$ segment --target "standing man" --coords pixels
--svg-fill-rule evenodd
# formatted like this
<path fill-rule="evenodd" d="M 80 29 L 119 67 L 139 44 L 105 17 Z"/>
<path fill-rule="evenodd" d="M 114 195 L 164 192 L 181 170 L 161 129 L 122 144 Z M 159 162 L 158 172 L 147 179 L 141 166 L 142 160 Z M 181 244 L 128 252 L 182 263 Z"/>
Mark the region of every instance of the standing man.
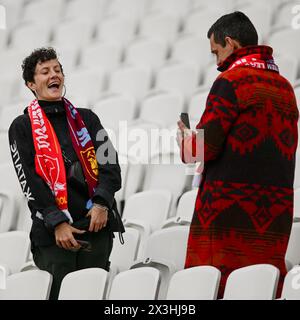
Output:
<path fill-rule="evenodd" d="M 207 35 L 210 40 L 211 52 L 216 56 L 218 68 L 221 73 L 214 82 L 207 99 L 205 111 L 196 129 L 204 129 L 204 140 L 197 140 L 197 133 L 190 134 L 182 122 L 178 121 L 179 131 L 178 141 L 181 147 L 182 161 L 187 162 L 193 161 L 188 147 L 190 142 L 197 145 L 202 144 L 204 152 L 204 168 L 197 198 L 189 235 L 185 268 L 201 265 L 213 265 L 222 272 L 219 295 L 222 298 L 227 277 L 233 270 L 250 265 L 263 263 L 275 265 L 280 271 L 279 294 L 286 274 L 285 257 L 293 219 L 293 187 L 295 167 L 295 156 L 298 138 L 297 133 L 298 112 L 294 92 L 290 83 L 281 76 L 272 56 L 273 49 L 267 46 L 258 45 L 258 36 L 255 28 L 247 16 L 241 12 L 235 12 L 223 16 L 216 21 L 209 30 Z"/>

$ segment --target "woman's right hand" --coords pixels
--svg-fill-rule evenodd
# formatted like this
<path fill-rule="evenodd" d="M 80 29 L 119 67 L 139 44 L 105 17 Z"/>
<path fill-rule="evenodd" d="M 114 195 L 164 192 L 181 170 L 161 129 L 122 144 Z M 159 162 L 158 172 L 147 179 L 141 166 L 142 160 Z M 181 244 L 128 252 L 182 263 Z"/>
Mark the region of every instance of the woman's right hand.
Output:
<path fill-rule="evenodd" d="M 55 235 L 56 243 L 58 247 L 63 248 L 67 250 L 78 249 L 80 248 L 80 245 L 76 240 L 73 235 L 73 233 L 80 234 L 82 234 L 86 232 L 85 230 L 80 230 L 73 227 L 69 224 L 66 222 L 64 222 L 55 227 Z"/>

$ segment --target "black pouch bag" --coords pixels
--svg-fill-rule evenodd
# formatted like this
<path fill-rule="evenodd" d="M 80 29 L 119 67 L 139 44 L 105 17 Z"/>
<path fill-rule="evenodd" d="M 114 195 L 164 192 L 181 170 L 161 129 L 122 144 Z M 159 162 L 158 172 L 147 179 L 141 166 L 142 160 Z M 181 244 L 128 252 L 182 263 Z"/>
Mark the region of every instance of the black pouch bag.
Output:
<path fill-rule="evenodd" d="M 68 173 L 68 181 L 79 186 L 79 187 L 84 188 L 86 187 L 86 181 L 81 165 L 80 161 L 74 161 L 69 168 Z"/>

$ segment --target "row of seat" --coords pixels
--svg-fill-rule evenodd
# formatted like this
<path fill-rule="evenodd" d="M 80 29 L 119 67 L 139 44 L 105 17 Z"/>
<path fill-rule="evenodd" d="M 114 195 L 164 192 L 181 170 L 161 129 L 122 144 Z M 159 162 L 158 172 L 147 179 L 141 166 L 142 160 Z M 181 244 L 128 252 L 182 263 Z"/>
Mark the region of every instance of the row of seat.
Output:
<path fill-rule="evenodd" d="M 113 280 L 109 288 L 109 275 L 105 270 L 97 268 L 84 269 L 67 274 L 62 281 L 58 299 L 63 300 L 153 300 L 157 299 L 160 287 L 161 273 L 153 267 L 143 267 L 120 272 Z M 275 299 L 279 275 L 279 271 L 276 267 L 266 264 L 260 264 L 234 270 L 227 278 L 223 300 L 270 300 Z M 178 271 L 171 277 L 166 295 L 163 299 L 170 300 L 216 300 L 221 275 L 221 271 L 211 266 L 200 266 Z M 40 270 L 30 270 L 5 277 L 0 268 L 0 283 L 4 283 L 0 291 L 0 300 L 48 300 L 52 281 L 52 277 L 48 272 Z M 285 277 L 281 298 L 287 300 L 300 300 L 300 287 L 296 285 L 300 270 L 300 265 L 289 271 Z"/>
<path fill-rule="evenodd" d="M 111 272 L 112 276 L 132 268 L 149 266 L 159 269 L 164 276 L 162 280 L 161 296 L 165 293 L 166 285 L 170 277 L 176 272 L 183 269 L 184 267 L 189 229 L 189 224 L 180 224 L 180 221 L 174 221 L 172 226 L 167 222 L 162 229 L 150 231 L 146 238 L 140 227 L 138 219 L 136 219 L 137 224 L 133 219 L 130 224 L 125 222 L 124 245 L 121 244 L 116 234 L 114 241 L 113 249 L 110 257 L 111 265 Z M 30 269 L 35 266 L 29 253 L 30 247 L 29 232 L 20 231 L 0 232 L 0 263 L 6 271 L 7 275 Z M 300 251 L 299 247 L 300 239 L 300 223 L 295 222 L 292 227 L 291 234 L 285 259 L 288 271 L 300 263 Z M 143 225 L 147 224 L 146 220 Z"/>
<path fill-rule="evenodd" d="M 167 66 L 160 71 L 157 80 L 156 89 L 149 89 L 150 77 L 141 77 L 144 70 L 134 67 L 129 67 L 118 70 L 112 76 L 109 89 L 105 92 L 95 89 L 100 86 L 101 80 L 101 76 L 94 71 L 90 73 L 86 71 L 75 74 L 68 79 L 66 84 L 67 92 L 66 96 L 76 107 L 90 107 L 98 116 L 106 129 L 113 129 L 117 134 L 121 121 L 127 121 L 130 126 L 134 124 L 133 120 L 139 120 L 135 124 L 150 123 L 162 128 L 175 128 L 180 112 L 188 112 L 192 121 L 192 128 L 197 124 L 204 110 L 208 93 L 208 88 L 205 83 L 201 88 L 197 86 L 196 78 L 188 77 L 188 74 L 192 75 L 195 72 L 190 68 L 180 64 L 175 65 Z M 22 101 L 9 104 L 2 104 L 2 108 L 0 108 L 0 131 L 7 131 L 11 123 L 18 115 L 23 114 L 23 110 L 34 97 L 22 82 L 21 89 L 24 94 Z M 295 91 L 297 100 L 300 101 L 300 86 L 296 86 Z M 9 101 L 9 90 L 3 94 L 3 101 Z M 4 83 L 3 89 L 9 84 L 9 80 L 0 81 Z M 207 78 L 207 83 L 213 82 L 213 77 Z M 99 79 L 95 81 L 90 86 L 90 79 Z M 186 77 L 181 76 L 186 73 Z M 215 68 L 211 70 L 216 72 Z M 28 98 L 25 100 L 25 94 Z"/>
<path fill-rule="evenodd" d="M 247 10 L 249 15 L 256 23 L 265 27 L 276 26 L 285 26 L 291 10 L 294 1 L 283 1 L 279 0 L 273 1 L 268 0 L 263 2 L 259 1 L 237 0 L 213 0 L 209 2 L 202 0 L 182 0 L 174 2 L 170 0 L 163 1 L 155 0 L 108 0 L 88 0 L 83 3 L 79 0 L 73 0 L 69 1 L 63 0 L 57 0 L 51 1 L 47 0 L 39 1 L 33 0 L 29 1 L 21 0 L 14 1 L 13 4 L 8 0 L 2 0 L 7 9 L 9 18 L 8 28 L 13 28 L 21 22 L 32 21 L 44 22 L 53 25 L 58 23 L 63 20 L 76 18 L 82 21 L 90 20 L 95 23 L 104 16 L 113 15 L 119 15 L 139 22 L 152 13 L 163 13 L 182 20 L 186 19 L 189 15 L 198 10 L 206 11 L 211 10 L 218 12 L 229 12 L 241 9 Z M 255 16 L 264 8 L 264 17 L 266 21 L 263 24 L 263 16 Z M 207 14 L 204 20 L 210 23 L 209 16 Z M 39 14 L 42 19 L 38 19 Z"/>

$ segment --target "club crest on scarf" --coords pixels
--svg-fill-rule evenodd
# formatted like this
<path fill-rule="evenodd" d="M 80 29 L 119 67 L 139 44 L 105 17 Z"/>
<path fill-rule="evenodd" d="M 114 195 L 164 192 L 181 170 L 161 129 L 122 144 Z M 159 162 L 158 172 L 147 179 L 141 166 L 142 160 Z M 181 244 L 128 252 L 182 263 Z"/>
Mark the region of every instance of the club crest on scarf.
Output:
<path fill-rule="evenodd" d="M 94 148 L 90 148 L 88 149 L 79 153 L 81 153 L 82 161 L 83 162 L 85 166 L 87 171 L 91 178 L 97 181 L 98 179 L 98 166 L 97 162 L 96 155 Z"/>

